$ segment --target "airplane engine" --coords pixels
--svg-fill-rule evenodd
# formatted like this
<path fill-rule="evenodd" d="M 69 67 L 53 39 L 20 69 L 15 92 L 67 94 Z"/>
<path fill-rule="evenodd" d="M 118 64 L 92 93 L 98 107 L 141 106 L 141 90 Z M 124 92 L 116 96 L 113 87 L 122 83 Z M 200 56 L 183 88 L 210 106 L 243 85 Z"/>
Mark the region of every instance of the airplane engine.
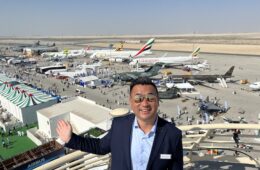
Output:
<path fill-rule="evenodd" d="M 123 62 L 123 59 L 119 58 L 110 58 L 109 61 L 112 62 L 121 62 L 119 63 Z"/>
<path fill-rule="evenodd" d="M 118 58 L 114 61 L 119 62 L 123 62 L 123 60 L 124 59 Z"/>

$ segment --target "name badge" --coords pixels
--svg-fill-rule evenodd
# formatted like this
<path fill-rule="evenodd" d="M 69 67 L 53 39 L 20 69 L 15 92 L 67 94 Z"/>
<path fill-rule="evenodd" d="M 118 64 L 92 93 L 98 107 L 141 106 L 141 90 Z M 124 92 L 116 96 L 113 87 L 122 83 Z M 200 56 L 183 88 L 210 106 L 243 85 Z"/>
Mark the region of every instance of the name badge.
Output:
<path fill-rule="evenodd" d="M 171 156 L 173 155 L 169 154 L 160 154 L 160 159 L 171 159 Z"/>

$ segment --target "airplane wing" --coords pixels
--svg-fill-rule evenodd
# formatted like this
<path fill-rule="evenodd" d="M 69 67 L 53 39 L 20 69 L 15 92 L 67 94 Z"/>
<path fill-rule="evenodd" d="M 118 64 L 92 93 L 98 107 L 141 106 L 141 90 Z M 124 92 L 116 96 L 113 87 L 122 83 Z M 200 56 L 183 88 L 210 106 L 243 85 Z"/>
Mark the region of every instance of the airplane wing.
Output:
<path fill-rule="evenodd" d="M 203 83 L 202 83 L 198 85 L 203 86 L 214 90 L 218 90 L 218 89 L 213 87 L 209 85 L 207 85 Z"/>
<path fill-rule="evenodd" d="M 188 80 L 187 81 L 193 85 L 198 85 L 206 87 L 214 90 L 219 90 L 209 85 L 204 84 L 207 82 L 201 80 L 197 80 L 192 79 Z"/>
<path fill-rule="evenodd" d="M 131 77 L 133 79 L 137 79 L 139 77 L 132 74 L 128 74 L 130 73 L 126 74 L 126 76 Z"/>

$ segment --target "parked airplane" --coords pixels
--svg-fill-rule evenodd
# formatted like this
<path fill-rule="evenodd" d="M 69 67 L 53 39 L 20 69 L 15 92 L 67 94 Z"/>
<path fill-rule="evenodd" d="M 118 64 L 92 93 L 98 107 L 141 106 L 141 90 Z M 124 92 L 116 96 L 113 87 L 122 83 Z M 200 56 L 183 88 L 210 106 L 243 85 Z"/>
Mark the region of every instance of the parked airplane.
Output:
<path fill-rule="evenodd" d="M 178 88 L 174 87 L 170 88 L 165 88 L 165 89 L 164 91 L 160 90 L 158 92 L 159 98 L 162 99 L 171 99 L 180 97 L 179 90 Z"/>
<path fill-rule="evenodd" d="M 250 90 L 256 91 L 260 90 L 260 82 L 255 82 L 251 84 L 248 86 L 252 89 Z"/>
<path fill-rule="evenodd" d="M 85 48 L 86 55 L 87 54 L 93 54 L 99 52 L 103 52 L 105 53 L 117 51 L 123 51 L 124 44 L 125 43 L 121 41 L 119 46 L 118 46 L 114 49 L 112 49 L 113 45 L 114 44 L 110 44 L 109 47 L 109 49 L 94 49 L 94 50 L 89 47 L 91 46 L 87 46 L 87 48 Z"/>
<path fill-rule="evenodd" d="M 24 49 L 29 48 L 33 48 L 35 50 L 36 47 L 40 47 L 37 49 L 39 50 L 43 47 L 45 49 L 49 47 L 53 47 L 57 45 L 55 43 L 51 44 L 51 45 L 47 43 L 46 45 L 42 45 L 41 46 L 40 41 L 38 41 L 32 44 L 23 44 L 13 47 L 10 48 L 11 50 L 19 52 L 24 52 Z M 40 52 L 42 51 L 38 51 L 36 52 Z M 52 48 L 51 48 L 49 49 L 54 49 Z M 56 47 L 55 50 L 57 50 Z"/>
<path fill-rule="evenodd" d="M 174 80 L 175 79 L 184 79 L 182 80 L 187 81 L 195 84 L 197 83 L 201 83 L 206 81 L 209 82 L 214 82 L 218 80 L 218 79 L 225 80 L 228 78 L 234 77 L 232 75 L 234 68 L 234 66 L 232 66 L 225 74 L 221 75 L 222 74 L 205 75 L 171 75 L 170 78 Z"/>
<path fill-rule="evenodd" d="M 42 57 L 50 57 L 50 59 L 63 59 L 68 58 L 81 57 L 85 56 L 85 51 L 84 49 L 78 50 L 71 50 L 65 49 L 64 51 L 60 52 L 46 52 L 41 54 Z"/>
<path fill-rule="evenodd" d="M 164 55 L 161 57 L 139 58 L 135 58 L 128 64 L 133 66 L 138 64 L 139 65 L 152 65 L 159 62 L 162 63 L 167 66 L 168 65 L 182 65 L 186 62 L 192 61 L 194 59 L 198 58 L 197 56 L 200 50 L 200 48 L 198 48 L 192 52 L 191 55 L 187 56 L 176 56 L 168 57 L 165 55 Z"/>
<path fill-rule="evenodd" d="M 226 112 L 228 109 L 228 107 L 226 103 L 224 107 L 219 105 L 217 102 L 213 102 L 209 101 L 209 97 L 207 97 L 206 100 L 200 100 L 199 103 L 199 109 L 207 113 L 212 113 L 216 112 L 221 113 Z"/>
<path fill-rule="evenodd" d="M 207 69 L 209 69 L 209 63 L 208 65 L 207 61 L 206 59 L 203 63 L 190 65 L 184 65 L 183 69 L 187 71 L 195 70 L 200 71 Z"/>
<path fill-rule="evenodd" d="M 125 72 L 113 75 L 114 80 L 117 81 L 123 81 L 128 82 L 138 78 L 139 77 L 152 77 L 157 75 L 159 70 L 161 69 L 162 65 L 161 63 L 156 63 L 156 64 L 152 66 L 143 72 Z"/>
<path fill-rule="evenodd" d="M 148 54 L 152 54 L 152 52 L 150 50 L 154 42 L 154 38 L 150 38 L 152 39 L 148 40 L 146 44 L 138 51 L 131 50 L 125 51 L 107 50 L 94 50 L 88 51 L 87 49 L 86 53 L 91 54 L 93 54 L 89 57 L 93 59 L 95 58 L 99 59 L 108 60 L 112 62 L 121 62 L 128 61 L 132 58 L 137 57 L 135 56 L 140 56 Z"/>

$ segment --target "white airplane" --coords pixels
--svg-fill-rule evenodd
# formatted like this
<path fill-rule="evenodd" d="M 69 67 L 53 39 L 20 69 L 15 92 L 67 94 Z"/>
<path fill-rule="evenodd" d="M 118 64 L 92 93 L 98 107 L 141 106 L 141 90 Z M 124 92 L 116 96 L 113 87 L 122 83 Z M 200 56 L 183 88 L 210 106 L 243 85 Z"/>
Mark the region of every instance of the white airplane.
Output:
<path fill-rule="evenodd" d="M 252 89 L 250 90 L 256 91 L 260 90 L 260 82 L 255 82 L 251 84 L 248 86 Z"/>
<path fill-rule="evenodd" d="M 85 50 L 86 54 L 93 54 L 97 52 L 102 52 L 107 53 L 113 51 L 122 51 L 123 49 L 123 42 L 121 42 L 119 47 L 117 47 L 114 49 L 90 49 L 90 48 L 88 45 L 87 48 Z"/>
<path fill-rule="evenodd" d="M 81 57 L 85 56 L 85 51 L 84 49 L 78 50 L 69 50 L 65 49 L 64 51 L 60 52 L 46 52 L 41 54 L 42 57 L 50 57 L 50 59 L 63 59 L 68 58 Z"/>
<path fill-rule="evenodd" d="M 166 57 L 166 55 L 165 55 L 161 57 L 139 58 L 135 58 L 128 64 L 133 66 L 138 64 L 139 65 L 152 65 L 156 63 L 162 63 L 166 65 L 171 65 L 184 64 L 185 62 L 192 61 L 194 59 L 198 58 L 197 56 L 200 50 L 200 48 L 196 48 L 198 49 L 194 50 L 190 56 L 178 56 Z"/>
<path fill-rule="evenodd" d="M 147 42 L 139 51 L 133 50 L 122 51 L 110 50 L 92 50 L 88 51 L 87 49 L 86 53 L 91 54 L 93 54 L 89 57 L 93 59 L 95 58 L 99 59 L 108 60 L 112 62 L 119 62 L 128 61 L 132 58 L 136 57 L 137 56 L 141 56 L 149 54 L 153 54 L 152 53 L 150 50 L 154 42 L 154 38 L 149 39 Z"/>
<path fill-rule="evenodd" d="M 188 65 L 184 65 L 183 69 L 188 71 L 193 70 L 201 71 L 207 69 L 209 69 L 209 63 L 208 65 L 207 60 L 204 61 L 204 62 L 200 64 Z"/>

